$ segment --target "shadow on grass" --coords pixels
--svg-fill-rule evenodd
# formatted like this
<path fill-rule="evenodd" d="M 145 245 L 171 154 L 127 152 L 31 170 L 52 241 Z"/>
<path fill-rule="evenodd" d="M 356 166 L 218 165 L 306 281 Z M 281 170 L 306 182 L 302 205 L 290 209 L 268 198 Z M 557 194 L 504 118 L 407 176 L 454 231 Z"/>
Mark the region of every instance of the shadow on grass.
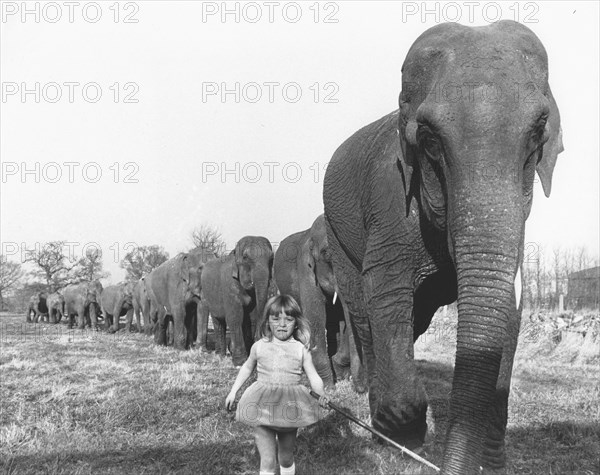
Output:
<path fill-rule="evenodd" d="M 89 473 L 116 474 L 129 473 L 133 474 L 142 473 L 160 474 L 164 473 L 191 474 L 240 474 L 257 472 L 258 458 L 249 462 L 248 458 L 253 453 L 250 443 L 236 443 L 229 446 L 222 443 L 201 443 L 184 448 L 166 445 L 155 447 L 135 447 L 128 450 L 119 450 L 108 452 L 82 451 L 67 453 L 57 453 L 40 456 L 35 455 L 14 457 L 4 461 L 0 467 L 3 474 L 66 474 L 77 473 L 84 474 Z"/>

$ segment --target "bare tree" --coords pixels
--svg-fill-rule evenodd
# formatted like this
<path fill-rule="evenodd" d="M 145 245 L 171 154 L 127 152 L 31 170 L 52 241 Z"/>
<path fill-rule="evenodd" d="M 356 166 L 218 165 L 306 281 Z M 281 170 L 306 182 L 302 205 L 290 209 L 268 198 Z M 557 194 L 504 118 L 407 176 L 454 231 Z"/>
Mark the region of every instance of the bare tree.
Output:
<path fill-rule="evenodd" d="M 127 274 L 126 280 L 134 282 L 146 275 L 161 264 L 169 259 L 169 254 L 164 250 L 162 246 L 154 245 L 149 246 L 140 246 L 127 253 L 120 263 L 120 267 L 126 270 Z"/>
<path fill-rule="evenodd" d="M 45 244 L 39 248 L 27 250 L 24 262 L 32 262 L 37 268 L 32 272 L 35 277 L 44 281 L 48 292 L 53 292 L 71 282 L 71 277 L 70 272 L 76 265 L 68 265 L 68 259 L 64 252 L 66 241 L 52 241 Z"/>
<path fill-rule="evenodd" d="M 15 287 L 23 275 L 23 271 L 20 263 L 8 261 L 6 256 L 0 254 L 0 310 L 5 310 L 5 298 Z"/>
<path fill-rule="evenodd" d="M 226 244 L 222 237 L 221 232 L 217 229 L 207 224 L 203 224 L 195 229 L 191 232 L 191 240 L 194 247 L 190 252 L 201 252 L 203 256 L 213 257 L 212 256 L 220 257 L 226 253 Z"/>
<path fill-rule="evenodd" d="M 85 255 L 77 263 L 72 272 L 73 276 L 73 280 L 91 281 L 108 277 L 109 273 L 104 271 L 103 270 L 102 252 L 100 248 L 90 247 L 86 249 Z"/>

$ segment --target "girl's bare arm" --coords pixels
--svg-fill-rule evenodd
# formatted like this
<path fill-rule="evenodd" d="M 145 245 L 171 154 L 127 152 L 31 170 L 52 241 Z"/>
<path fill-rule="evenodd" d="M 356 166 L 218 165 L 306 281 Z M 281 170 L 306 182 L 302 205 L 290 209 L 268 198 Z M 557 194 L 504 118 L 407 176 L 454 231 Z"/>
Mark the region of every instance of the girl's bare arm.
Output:
<path fill-rule="evenodd" d="M 231 411 L 235 398 L 238 391 L 245 382 L 250 376 L 254 370 L 257 361 L 256 356 L 256 345 L 253 345 L 250 354 L 248 358 L 244 364 L 241 368 L 238 374 L 230 392 L 226 398 L 226 408 Z"/>
<path fill-rule="evenodd" d="M 303 368 L 309 380 L 312 391 L 322 396 L 319 400 L 320 406 L 326 407 L 329 400 L 325 392 L 323 382 L 321 378 L 316 370 L 312 361 L 312 357 L 309 351 L 305 348 L 303 348 Z"/>

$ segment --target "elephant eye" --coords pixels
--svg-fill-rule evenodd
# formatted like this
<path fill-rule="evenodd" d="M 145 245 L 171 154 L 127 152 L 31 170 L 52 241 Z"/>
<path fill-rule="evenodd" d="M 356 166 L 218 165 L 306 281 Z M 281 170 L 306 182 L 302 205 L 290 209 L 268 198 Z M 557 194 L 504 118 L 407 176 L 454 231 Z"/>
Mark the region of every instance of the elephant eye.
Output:
<path fill-rule="evenodd" d="M 418 138 L 420 147 L 423 153 L 431 160 L 437 162 L 441 160 L 442 156 L 442 147 L 440 142 L 434 134 L 430 131 L 428 127 L 424 127 L 419 129 L 418 134 Z"/>

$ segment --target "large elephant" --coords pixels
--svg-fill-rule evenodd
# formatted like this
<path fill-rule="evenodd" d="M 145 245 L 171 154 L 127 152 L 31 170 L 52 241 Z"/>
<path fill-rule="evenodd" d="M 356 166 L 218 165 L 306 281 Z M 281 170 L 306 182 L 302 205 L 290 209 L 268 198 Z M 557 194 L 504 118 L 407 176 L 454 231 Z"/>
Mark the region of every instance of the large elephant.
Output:
<path fill-rule="evenodd" d="M 288 236 L 280 244 L 274 256 L 274 279 L 281 294 L 289 294 L 297 300 L 310 323 L 312 356 L 316 368 L 326 387 L 333 388 L 334 382 L 328 348 L 335 339 L 329 338 L 329 333 L 336 333 L 336 328 L 341 331 L 340 345 L 333 359 L 336 368 L 340 369 L 347 365 L 351 365 L 355 388 L 364 393 L 364 377 L 354 341 L 350 336 L 350 327 L 345 325 L 344 316 L 341 299 L 336 299 L 337 289 L 327 239 L 324 216 L 320 215 L 309 229 Z"/>
<path fill-rule="evenodd" d="M 87 322 L 93 330 L 98 330 L 98 318 L 100 311 L 100 307 L 99 303 L 103 289 L 102 284 L 97 280 L 94 281 L 68 285 L 63 291 L 65 306 L 65 317 L 68 317 L 68 322 L 69 328 L 72 328 L 74 321 L 74 317 L 77 316 L 79 329 L 84 329 Z"/>
<path fill-rule="evenodd" d="M 264 309 L 272 278 L 273 253 L 271 243 L 263 236 L 244 236 L 237 244 L 234 250 L 229 255 L 206 262 L 202 275 L 202 300 L 200 318 L 198 324 L 199 344 L 202 349 L 206 349 L 208 322 L 208 314 L 210 313 L 214 327 L 216 352 L 223 355 L 226 351 L 226 330 L 228 326 L 231 333 L 231 344 L 230 349 L 234 365 L 243 365 L 253 343 L 258 321 Z"/>
<path fill-rule="evenodd" d="M 100 300 L 100 304 L 105 321 L 105 329 L 111 333 L 116 333 L 119 329 L 119 320 L 121 316 L 126 316 L 126 324 L 125 331 L 130 332 L 134 311 L 133 296 L 135 283 L 130 282 L 123 282 L 118 284 L 109 286 L 103 289 Z M 136 322 L 138 331 L 141 331 L 141 323 L 138 312 Z"/>
<path fill-rule="evenodd" d="M 48 316 L 47 299 L 47 294 L 44 292 L 38 292 L 31 296 L 28 303 L 28 307 L 26 315 L 26 323 L 38 323 L 41 317 L 43 322 L 44 316 Z"/>
<path fill-rule="evenodd" d="M 48 311 L 49 323 L 59 323 L 63 317 L 64 313 L 65 303 L 63 295 L 57 292 L 56 292 L 49 295 L 46 300 Z"/>
<path fill-rule="evenodd" d="M 504 443 L 511 372 L 521 318 L 520 291 L 525 222 L 531 210 L 533 181 L 536 169 L 546 196 L 550 193 L 553 168 L 562 147 L 559 112 L 548 83 L 547 55 L 539 39 L 526 26 L 510 21 L 503 21 L 483 27 L 470 28 L 454 23 L 438 25 L 424 32 L 410 48 L 402 69 L 402 89 L 398 110 L 359 130 L 338 148 L 329 164 L 324 181 L 324 199 L 327 233 L 338 285 L 364 350 L 368 375 L 370 409 L 374 427 L 409 446 L 421 444 L 426 432 L 426 395 L 414 362 L 413 341 L 426 330 L 437 307 L 458 300 L 457 348 L 442 473 L 458 474 L 479 473 L 479 466 L 502 467 L 505 463 Z"/>
<path fill-rule="evenodd" d="M 167 345 L 167 328 L 171 317 L 174 326 L 173 346 L 178 349 L 189 349 L 193 344 L 197 336 L 197 314 L 201 288 L 200 279 L 203 265 L 200 255 L 192 253 L 181 253 L 175 257 L 165 262 L 151 272 L 145 279 L 146 287 L 151 304 L 150 313 L 154 330 L 155 343 L 161 345 Z"/>
<path fill-rule="evenodd" d="M 143 329 L 146 335 L 150 335 L 152 332 L 152 326 L 150 320 L 150 307 L 151 303 L 146 286 L 145 278 L 141 278 L 135 285 L 133 292 L 133 305 L 136 321 L 140 323 L 140 312 L 144 322 L 144 327 Z M 137 328 L 141 333 L 142 329 Z"/>

